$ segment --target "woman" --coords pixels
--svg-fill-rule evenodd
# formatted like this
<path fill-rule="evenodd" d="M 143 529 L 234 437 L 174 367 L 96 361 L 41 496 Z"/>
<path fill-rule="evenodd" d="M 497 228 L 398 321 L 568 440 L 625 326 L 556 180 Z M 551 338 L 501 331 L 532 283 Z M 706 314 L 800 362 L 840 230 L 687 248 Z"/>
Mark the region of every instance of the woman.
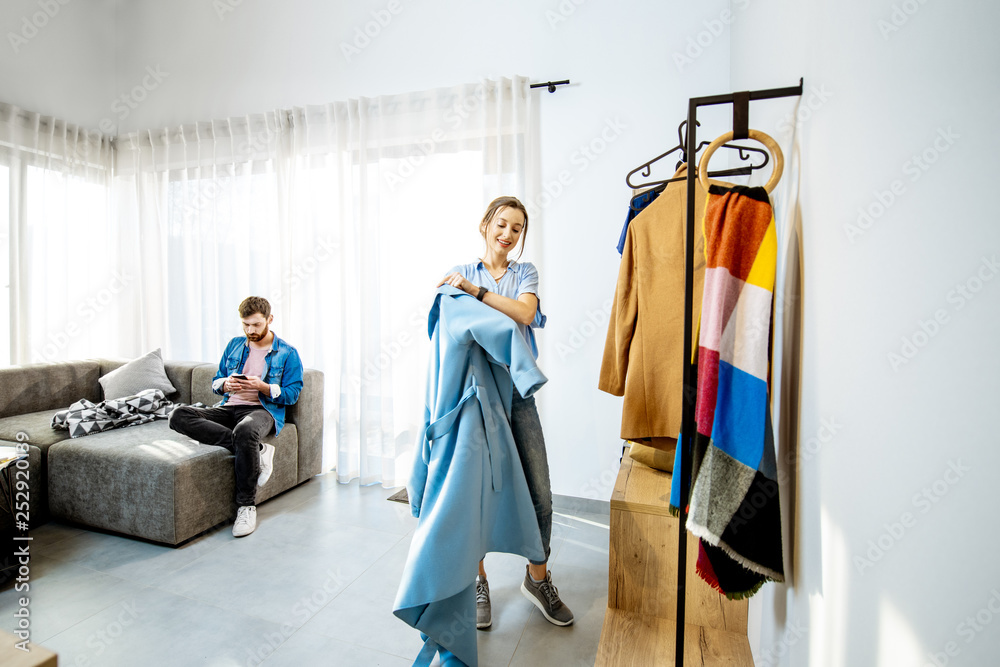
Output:
<path fill-rule="evenodd" d="M 537 271 L 533 264 L 509 260 L 508 255 L 520 240 L 522 253 L 528 221 L 527 210 L 517 198 L 505 196 L 491 202 L 480 223 L 480 231 L 486 243 L 485 255 L 477 262 L 454 267 L 438 285 L 449 284 L 479 298 L 484 303 L 512 318 L 518 325 L 536 359 L 538 354 L 532 327 L 543 328 L 546 319 L 539 309 Z M 552 522 L 551 490 L 544 440 L 534 398 L 523 399 L 515 387 L 511 410 L 511 430 L 518 450 L 537 518 L 546 560 L 538 563 L 529 562 L 521 590 L 539 609 L 549 622 L 563 626 L 573 623 L 573 613 L 561 601 L 547 568 L 549 554 Z M 477 629 L 487 628 L 492 624 L 489 590 L 484 563 L 480 561 L 477 582 Z"/>

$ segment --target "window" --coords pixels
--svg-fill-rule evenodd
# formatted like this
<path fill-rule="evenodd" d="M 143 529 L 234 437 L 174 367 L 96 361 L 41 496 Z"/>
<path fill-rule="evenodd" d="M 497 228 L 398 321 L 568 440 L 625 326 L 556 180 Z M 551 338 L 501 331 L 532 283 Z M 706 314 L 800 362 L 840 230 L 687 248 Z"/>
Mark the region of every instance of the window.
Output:
<path fill-rule="evenodd" d="M 279 245 L 276 240 L 277 186 L 275 175 L 269 168 L 252 174 L 249 165 L 219 165 L 207 176 L 190 177 L 187 173 L 172 174 L 168 185 L 166 263 L 168 280 L 166 286 L 169 340 L 172 357 L 183 359 L 215 359 L 221 351 L 220 344 L 238 331 L 237 305 L 249 294 L 268 296 L 280 280 Z"/>
<path fill-rule="evenodd" d="M 29 361 L 35 363 L 94 357 L 113 354 L 118 348 L 119 306 L 130 281 L 115 270 L 115 249 L 108 218 L 108 189 L 106 185 L 63 173 L 55 169 L 28 166 L 26 170 L 26 226 L 19 253 L 25 297 L 22 315 L 28 319 Z"/>

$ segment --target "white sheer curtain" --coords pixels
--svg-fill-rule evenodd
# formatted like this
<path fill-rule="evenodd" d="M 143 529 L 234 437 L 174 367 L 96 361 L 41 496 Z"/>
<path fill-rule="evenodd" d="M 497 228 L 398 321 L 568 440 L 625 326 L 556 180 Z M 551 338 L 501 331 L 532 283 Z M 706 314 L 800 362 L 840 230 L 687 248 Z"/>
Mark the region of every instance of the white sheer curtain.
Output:
<path fill-rule="evenodd" d="M 426 316 L 436 284 L 451 265 L 471 260 L 480 249 L 477 224 L 489 199 L 507 193 L 533 202 L 537 193 L 536 116 L 526 78 L 517 77 L 407 94 L 360 99 L 128 135 L 119 139 L 117 187 L 122 261 L 137 277 L 138 298 L 133 302 L 131 354 L 161 345 L 168 358 L 216 361 L 226 339 L 240 333 L 236 305 L 249 293 L 268 297 L 275 313 L 274 330 L 298 349 L 306 366 L 325 371 L 326 439 L 324 469 L 337 468 L 339 480 L 398 486 L 405 482 L 421 422 L 428 346 Z"/>
<path fill-rule="evenodd" d="M 7 364 L 50 362 L 107 355 L 116 352 L 129 325 L 120 318 L 121 304 L 131 298 L 131 277 L 122 272 L 111 242 L 116 232 L 110 197 L 114 153 L 110 137 L 0 102 L 0 221 L 4 221 L 0 246 L 5 292 L 0 311 L 5 328 L 0 338 L 0 362 Z"/>

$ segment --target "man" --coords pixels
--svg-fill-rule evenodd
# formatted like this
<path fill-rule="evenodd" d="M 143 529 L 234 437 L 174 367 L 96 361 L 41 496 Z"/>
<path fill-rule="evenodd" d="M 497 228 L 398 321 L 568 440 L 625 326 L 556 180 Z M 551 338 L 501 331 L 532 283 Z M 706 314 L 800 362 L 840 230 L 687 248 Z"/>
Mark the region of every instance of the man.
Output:
<path fill-rule="evenodd" d="M 256 488 L 264 486 L 273 471 L 274 445 L 262 443 L 262 439 L 272 433 L 279 434 L 285 422 L 285 406 L 295 403 L 303 386 L 303 369 L 297 350 L 268 330 L 273 318 L 268 301 L 262 297 L 250 296 L 240 304 L 239 311 L 245 336 L 234 337 L 227 346 L 212 384 L 213 392 L 225 395 L 219 406 L 205 409 L 183 406 L 173 410 L 168 422 L 173 430 L 205 444 L 224 447 L 235 455 L 235 466 L 237 515 L 233 528 L 233 535 L 238 538 L 252 533 L 256 526 Z"/>

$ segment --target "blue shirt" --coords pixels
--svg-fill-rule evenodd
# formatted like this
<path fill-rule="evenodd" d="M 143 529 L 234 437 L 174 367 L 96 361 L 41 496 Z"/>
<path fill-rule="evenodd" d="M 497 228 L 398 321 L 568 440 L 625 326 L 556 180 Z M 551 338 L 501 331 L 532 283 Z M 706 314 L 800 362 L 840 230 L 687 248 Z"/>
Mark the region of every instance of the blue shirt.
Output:
<path fill-rule="evenodd" d="M 533 263 L 510 261 L 508 269 L 497 283 L 481 260 L 476 262 L 453 267 L 448 273 L 458 272 L 468 281 L 479 287 L 484 287 L 502 296 L 516 300 L 521 294 L 530 293 L 538 297 L 538 272 Z M 540 298 L 534 319 L 530 325 L 517 324 L 535 359 L 538 357 L 538 350 L 532 328 L 544 328 L 547 317 L 541 312 Z"/>
<path fill-rule="evenodd" d="M 285 407 L 295 403 L 303 386 L 303 367 L 298 353 L 296 349 L 275 335 L 270 349 L 265 357 L 263 381 L 280 387 L 280 391 L 276 397 L 267 396 L 260 392 L 258 396 L 262 405 L 275 420 L 275 436 L 280 432 L 285 422 Z M 245 335 L 232 338 L 222 356 L 217 373 L 213 381 L 213 392 L 224 395 L 221 405 L 225 404 L 230 396 L 223 391 L 223 383 L 218 381 L 241 371 L 249 355 L 249 347 Z"/>

